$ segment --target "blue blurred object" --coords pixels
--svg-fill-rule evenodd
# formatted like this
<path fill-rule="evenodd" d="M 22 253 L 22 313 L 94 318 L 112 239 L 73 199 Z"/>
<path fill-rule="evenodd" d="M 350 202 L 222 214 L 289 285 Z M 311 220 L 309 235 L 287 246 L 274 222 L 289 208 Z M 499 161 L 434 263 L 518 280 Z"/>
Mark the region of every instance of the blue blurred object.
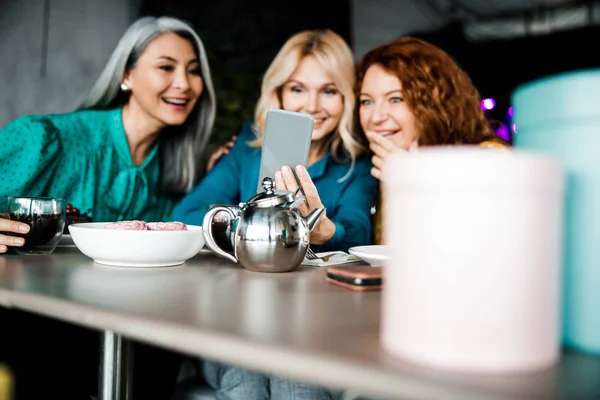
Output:
<path fill-rule="evenodd" d="M 515 148 L 535 151 L 553 156 L 564 164 L 568 175 L 566 206 L 564 248 L 563 336 L 564 344 L 582 351 L 600 354 L 600 69 L 577 71 L 548 77 L 531 82 L 520 87 L 511 95 L 514 108 L 514 121 L 518 127 L 518 132 L 512 135 Z M 546 310 L 538 310 L 541 314 Z"/>

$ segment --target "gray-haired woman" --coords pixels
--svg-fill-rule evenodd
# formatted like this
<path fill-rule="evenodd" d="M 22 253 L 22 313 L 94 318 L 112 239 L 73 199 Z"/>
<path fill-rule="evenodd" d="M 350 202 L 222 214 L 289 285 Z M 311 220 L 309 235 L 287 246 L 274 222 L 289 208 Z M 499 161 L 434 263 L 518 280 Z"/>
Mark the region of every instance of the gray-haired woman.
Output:
<path fill-rule="evenodd" d="M 213 125 L 216 105 L 209 67 L 202 42 L 191 27 L 177 19 L 145 17 L 132 24 L 118 44 L 96 83 L 78 111 L 65 114 L 20 117 L 7 125 L 0 133 L 0 164 L 5 172 L 0 175 L 0 196 L 33 196 L 60 197 L 81 210 L 92 210 L 94 222 L 130 219 L 158 221 L 169 218 L 176 203 L 198 182 L 206 163 L 202 155 Z M 0 235 L 0 252 L 6 251 L 6 246 L 17 245 L 16 238 Z"/>
<path fill-rule="evenodd" d="M 191 27 L 177 19 L 145 17 L 132 24 L 121 39 L 96 83 L 78 111 L 65 114 L 20 117 L 7 125 L 0 133 L 0 196 L 37 196 L 65 198 L 72 206 L 84 210 L 92 209 L 94 221 L 114 221 L 128 219 L 159 221 L 169 219 L 176 204 L 200 179 L 207 161 L 201 157 L 214 122 L 216 105 L 211 76 L 202 42 Z M 93 332 L 17 312 L 0 309 L 0 341 L 10 343 L 10 352 L 0 345 L 0 361 L 6 360 L 19 378 L 17 385 L 18 398 L 72 398 L 86 392 L 97 383 L 98 336 Z M 167 355 L 161 358 L 138 362 L 136 370 L 140 368 L 159 372 Z M 23 239 L 0 234 L 0 253 L 6 252 L 9 246 L 21 246 Z M 19 231 L 20 223 L 0 219 L 0 231 Z M 160 382 L 153 377 L 137 384 L 136 388 L 151 388 Z M 154 391 L 148 398 L 169 398 Z"/>

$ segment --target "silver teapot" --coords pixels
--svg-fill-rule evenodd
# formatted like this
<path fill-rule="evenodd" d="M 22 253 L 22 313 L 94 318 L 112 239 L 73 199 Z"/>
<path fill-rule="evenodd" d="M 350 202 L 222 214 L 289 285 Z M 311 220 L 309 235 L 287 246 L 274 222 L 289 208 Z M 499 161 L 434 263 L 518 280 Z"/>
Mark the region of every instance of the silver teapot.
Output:
<path fill-rule="evenodd" d="M 261 272 L 284 272 L 291 271 L 302 263 L 310 244 L 310 234 L 324 213 L 324 208 L 315 209 L 304 218 L 296 208 L 305 198 L 296 196 L 295 192 L 274 190 L 274 181 L 267 177 L 263 181 L 264 192 L 258 194 L 248 201 L 237 206 L 213 205 L 204 217 L 203 224 L 203 233 L 207 247 L 217 255 L 240 264 L 246 269 Z M 228 221 L 229 225 L 226 229 L 214 230 L 216 215 L 222 221 Z"/>

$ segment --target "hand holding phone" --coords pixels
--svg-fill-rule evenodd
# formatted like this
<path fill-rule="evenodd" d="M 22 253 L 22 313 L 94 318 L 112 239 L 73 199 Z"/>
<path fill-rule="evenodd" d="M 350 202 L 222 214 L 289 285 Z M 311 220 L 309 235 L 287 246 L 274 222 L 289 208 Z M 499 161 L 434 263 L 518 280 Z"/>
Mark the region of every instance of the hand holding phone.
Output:
<path fill-rule="evenodd" d="M 305 200 L 297 206 L 298 209 L 302 215 L 307 215 L 314 210 L 318 208 L 325 208 L 321 200 L 317 189 L 306 169 L 302 166 L 298 166 L 294 175 L 294 169 L 284 165 L 280 172 L 276 172 L 275 177 L 276 188 L 280 190 L 285 190 L 295 192 L 300 186 Z M 336 226 L 327 216 L 327 211 L 311 233 L 310 242 L 314 245 L 320 245 L 326 243 L 335 234 Z"/>
<path fill-rule="evenodd" d="M 261 153 L 261 160 L 257 186 L 257 192 L 262 192 L 262 182 L 265 177 L 269 177 L 274 179 L 274 173 L 279 170 L 286 164 L 292 168 L 298 165 L 307 165 L 309 152 L 311 143 L 314 120 L 311 115 L 278 109 L 270 109 L 267 113 L 264 131 L 264 138 Z"/>

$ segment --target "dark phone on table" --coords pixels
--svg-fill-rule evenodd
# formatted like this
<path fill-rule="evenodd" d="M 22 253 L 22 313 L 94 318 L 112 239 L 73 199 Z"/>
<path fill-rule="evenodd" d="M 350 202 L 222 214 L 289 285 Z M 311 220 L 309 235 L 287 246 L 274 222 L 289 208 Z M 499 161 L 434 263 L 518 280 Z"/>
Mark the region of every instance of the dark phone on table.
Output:
<path fill-rule="evenodd" d="M 381 290 L 383 281 L 382 278 L 383 267 L 361 266 L 334 266 L 327 269 L 327 279 L 329 282 L 345 288 L 358 291 L 375 290 Z"/>

